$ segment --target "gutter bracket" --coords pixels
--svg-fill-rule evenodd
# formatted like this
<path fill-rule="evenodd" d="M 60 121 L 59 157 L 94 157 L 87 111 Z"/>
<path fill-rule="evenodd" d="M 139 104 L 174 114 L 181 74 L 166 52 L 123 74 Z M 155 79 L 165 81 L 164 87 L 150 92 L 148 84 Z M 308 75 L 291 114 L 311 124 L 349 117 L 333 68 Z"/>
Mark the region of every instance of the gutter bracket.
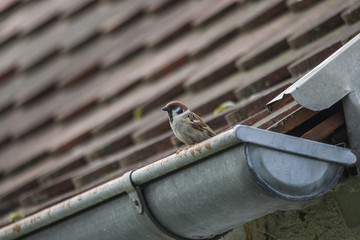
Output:
<path fill-rule="evenodd" d="M 191 240 L 189 239 L 183 238 L 169 231 L 159 223 L 155 217 L 152 214 L 146 203 L 144 195 L 140 186 L 135 186 L 132 180 L 131 175 L 136 170 L 132 170 L 132 171 L 125 173 L 123 177 L 124 177 L 123 186 L 131 201 L 136 212 L 140 214 L 150 229 L 155 233 L 163 240 Z"/>

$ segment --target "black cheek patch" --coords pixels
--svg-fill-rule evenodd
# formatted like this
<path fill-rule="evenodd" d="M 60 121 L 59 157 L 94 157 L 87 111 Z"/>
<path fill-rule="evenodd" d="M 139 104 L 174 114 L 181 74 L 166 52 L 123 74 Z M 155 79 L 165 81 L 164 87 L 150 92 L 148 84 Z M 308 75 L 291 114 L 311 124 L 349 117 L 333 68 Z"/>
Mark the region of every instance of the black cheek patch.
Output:
<path fill-rule="evenodd" d="M 176 113 L 179 114 L 183 113 L 183 110 L 180 106 L 178 109 L 177 107 Z"/>
<path fill-rule="evenodd" d="M 172 111 L 169 111 L 168 114 L 171 124 L 173 122 L 173 118 Z"/>

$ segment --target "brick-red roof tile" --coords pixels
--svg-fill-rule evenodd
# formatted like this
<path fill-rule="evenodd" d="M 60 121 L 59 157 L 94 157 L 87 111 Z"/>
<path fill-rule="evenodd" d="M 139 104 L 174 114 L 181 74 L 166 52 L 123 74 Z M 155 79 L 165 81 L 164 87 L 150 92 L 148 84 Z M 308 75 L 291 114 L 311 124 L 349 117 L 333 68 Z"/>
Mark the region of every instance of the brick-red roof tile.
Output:
<path fill-rule="evenodd" d="M 59 195 L 66 192 L 70 191 L 74 189 L 73 183 L 72 183 L 71 179 L 65 178 L 60 178 L 62 179 L 57 179 L 57 180 L 48 185 L 42 186 L 41 187 L 31 191 L 29 191 L 25 193 L 20 195 L 19 202 L 22 207 L 25 207 L 42 203 L 49 199 Z"/>
<path fill-rule="evenodd" d="M 274 32 L 278 31 L 290 23 L 283 20 L 285 18 L 279 18 L 262 26 L 255 30 L 255 29 L 246 34 L 239 34 L 239 35 L 217 51 L 204 59 L 200 64 L 197 71 L 195 71 L 192 77 L 186 82 L 186 87 L 194 91 L 202 88 L 207 85 L 215 82 L 235 71 L 235 61 L 248 53 L 256 46 L 262 43 L 272 36 Z"/>
<path fill-rule="evenodd" d="M 15 100 L 13 100 L 16 105 L 22 105 L 37 98 L 45 93 L 49 90 L 56 88 L 57 82 L 58 81 L 57 76 L 58 71 L 65 66 L 66 60 L 62 58 L 57 59 L 52 61 L 48 61 L 44 68 L 41 68 L 41 70 L 31 72 L 27 74 L 18 75 L 13 81 L 18 81 L 22 84 L 27 86 L 22 88 L 19 88 L 17 92 L 11 96 Z"/>
<path fill-rule="evenodd" d="M 171 8 L 165 12 L 161 12 L 159 16 L 153 19 L 152 31 L 148 31 L 147 35 L 144 38 L 145 45 L 149 47 L 157 46 L 163 43 L 168 40 L 180 35 L 188 29 L 190 28 L 190 23 L 195 17 L 196 10 L 200 3 L 196 1 L 180 1 L 176 6 Z"/>
<path fill-rule="evenodd" d="M 278 109 L 277 111 L 271 112 L 272 113 L 267 115 L 262 119 L 258 120 L 257 122 L 253 123 L 253 126 L 262 129 L 267 129 L 271 127 L 269 126 L 272 126 L 288 115 L 294 112 L 302 106 L 296 103 L 297 102 L 292 101 Z M 264 110 L 267 111 L 268 111 L 268 109 Z"/>
<path fill-rule="evenodd" d="M 241 101 L 238 104 L 231 113 L 227 114 L 225 117 L 227 121 L 230 126 L 234 126 L 243 120 L 260 111 L 264 109 L 267 102 L 268 102 L 275 97 L 294 82 L 290 80 L 281 83 L 270 88 L 253 95 L 249 98 Z"/>
<path fill-rule="evenodd" d="M 351 24 L 356 22 L 360 20 L 360 2 L 355 2 L 354 0 L 354 3 L 347 9 L 341 14 L 341 16 L 344 20 L 346 23 Z"/>
<path fill-rule="evenodd" d="M 239 3 L 244 2 L 244 0 L 228 0 L 220 1 L 215 0 L 211 0 L 207 1 L 203 1 L 198 9 L 203 13 L 198 15 L 201 15 L 195 19 L 192 23 L 195 26 L 197 26 L 205 23 L 209 21 L 227 10 L 232 9 Z"/>
<path fill-rule="evenodd" d="M 302 1 L 296 0 L 287 0 L 286 3 L 286 4 L 289 8 L 290 9 L 295 11 L 302 10 L 308 7 L 309 7 L 314 4 L 322 0 L 300 0 Z"/>
<path fill-rule="evenodd" d="M 349 2 L 345 1 L 330 0 L 324 1 L 317 5 L 313 8 L 309 10 L 309 13 L 305 19 L 304 17 L 296 28 L 293 35 L 288 38 L 289 45 L 294 48 L 300 47 L 323 36 L 344 24 L 344 22 L 341 18 L 341 13 L 349 6 Z"/>
<path fill-rule="evenodd" d="M 49 153 L 49 139 L 54 139 L 61 131 L 60 127 L 56 127 L 48 130 L 34 134 L 31 137 L 16 141 L 16 144 L 11 144 L 5 148 L 0 150 L 0 172 L 12 172 L 18 169 L 18 168 L 27 166 L 31 163 L 36 161 L 43 156 Z M 11 159 L 11 161 L 8 160 Z"/>
<path fill-rule="evenodd" d="M 39 185 L 37 181 L 43 174 L 45 172 L 53 167 L 58 165 L 56 161 L 46 161 L 30 167 L 23 172 L 12 176 L 12 177 L 8 178 L 9 181 L 5 181 L 1 182 L 0 186 L 0 201 L 14 197 L 18 194 Z"/>
<path fill-rule="evenodd" d="M 266 129 L 268 130 L 277 132 L 282 133 L 286 133 L 292 130 L 296 127 L 297 127 L 305 121 L 316 115 L 319 112 L 312 111 L 308 109 L 301 107 L 283 118 L 268 128 Z"/>
<path fill-rule="evenodd" d="M 342 112 L 337 112 L 325 120 L 315 127 L 308 131 L 300 137 L 307 139 L 313 140 L 316 141 L 320 141 L 322 140 L 329 135 L 335 130 L 341 126 L 345 124 L 345 122 L 344 117 Z"/>
<path fill-rule="evenodd" d="M 147 12 L 154 13 L 159 12 L 165 9 L 173 4 L 176 4 L 176 2 L 171 0 L 148 0 L 150 1 L 145 1 L 141 4 L 144 4 L 144 6 Z"/>
<path fill-rule="evenodd" d="M 108 159 L 103 159 L 100 161 L 94 162 L 79 171 L 76 172 L 71 174 L 73 176 L 69 176 L 69 178 L 72 182 L 75 187 L 79 188 L 96 180 L 104 177 L 114 171 L 120 168 L 120 166 L 117 158 L 111 157 L 106 158 Z M 53 186 L 54 189 L 57 186 Z"/>
<path fill-rule="evenodd" d="M 0 4 L 0 13 L 3 13 L 14 6 L 20 3 L 23 0 L 3 0 Z"/>
<path fill-rule="evenodd" d="M 95 5 L 98 1 L 99 0 L 79 0 L 75 1 L 71 0 L 61 0 L 63 1 L 58 1 L 60 4 L 59 8 L 63 17 L 66 17 L 77 16 L 76 14 L 83 11 L 91 6 Z"/>
<path fill-rule="evenodd" d="M 293 63 L 289 66 L 289 70 L 292 75 L 292 76 L 296 77 L 305 73 L 316 66 L 328 57 L 338 49 L 342 46 L 341 42 L 335 42 L 335 43 L 325 47 L 321 49 L 318 49 L 314 52 L 310 53 Z"/>

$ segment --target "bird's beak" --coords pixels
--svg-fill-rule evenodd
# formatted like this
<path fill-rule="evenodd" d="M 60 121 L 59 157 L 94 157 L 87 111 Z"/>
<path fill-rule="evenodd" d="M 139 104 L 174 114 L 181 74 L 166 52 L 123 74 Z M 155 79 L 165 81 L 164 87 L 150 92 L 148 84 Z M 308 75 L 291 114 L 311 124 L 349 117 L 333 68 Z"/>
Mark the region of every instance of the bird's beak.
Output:
<path fill-rule="evenodd" d="M 161 109 L 164 111 L 168 111 L 166 112 L 170 111 L 170 108 L 168 106 L 166 106 Z"/>

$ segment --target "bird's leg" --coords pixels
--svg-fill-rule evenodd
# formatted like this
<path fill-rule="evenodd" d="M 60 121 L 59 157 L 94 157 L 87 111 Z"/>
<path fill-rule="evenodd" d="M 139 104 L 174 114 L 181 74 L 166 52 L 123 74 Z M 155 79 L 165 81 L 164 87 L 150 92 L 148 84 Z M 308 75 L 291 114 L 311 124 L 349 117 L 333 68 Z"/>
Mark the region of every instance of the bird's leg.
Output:
<path fill-rule="evenodd" d="M 189 148 L 193 146 L 191 145 L 189 145 L 183 148 L 181 148 L 175 153 L 178 154 L 181 152 L 181 151 L 189 149 Z"/>

